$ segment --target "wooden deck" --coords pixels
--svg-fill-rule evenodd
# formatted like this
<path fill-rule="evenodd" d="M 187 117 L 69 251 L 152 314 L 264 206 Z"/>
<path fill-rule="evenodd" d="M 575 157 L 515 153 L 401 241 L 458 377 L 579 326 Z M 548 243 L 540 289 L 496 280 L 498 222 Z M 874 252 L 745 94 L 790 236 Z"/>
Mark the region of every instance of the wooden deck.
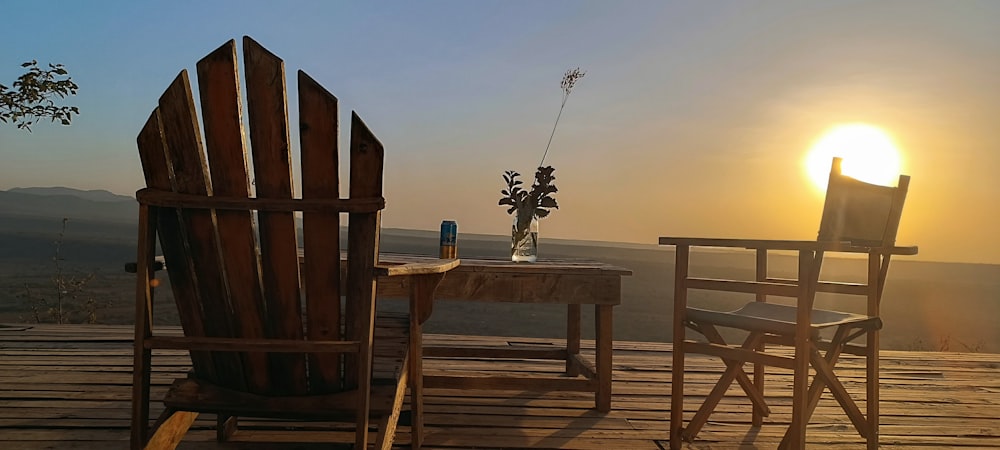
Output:
<path fill-rule="evenodd" d="M 583 449 L 657 449 L 666 448 L 671 345 L 615 341 L 612 412 L 604 414 L 593 411 L 593 394 L 574 392 L 538 392 L 431 389 L 427 390 L 426 449 L 574 448 Z M 118 449 L 128 447 L 131 372 L 131 326 L 0 326 L 0 449 Z M 1000 355 L 886 351 L 882 352 L 882 443 L 884 448 L 938 448 L 955 447 L 1000 448 Z M 789 419 L 788 378 L 778 376 L 768 386 L 768 398 L 777 406 L 762 428 L 754 429 L 749 426 L 749 401 L 730 394 L 690 448 L 774 448 Z M 309 432 L 285 430 L 294 424 L 271 422 L 243 422 L 235 443 L 215 444 L 211 417 L 200 419 L 180 449 L 242 448 L 342 448 L 328 444 L 276 444 L 292 440 L 317 442 L 347 440 L 347 433 L 319 424 L 307 424 Z M 564 366 L 556 362 L 534 361 L 497 362 L 430 358 L 425 364 L 427 374 L 476 373 L 557 376 Z M 833 399 L 823 399 L 807 432 L 810 446 L 830 448 L 863 448 L 862 442 Z M 168 383 L 185 372 L 190 362 L 183 352 L 161 351 L 154 356 L 153 396 L 162 395 Z M 553 345 L 552 340 L 517 338 L 427 335 L 426 343 L 543 347 Z M 705 395 L 723 366 L 714 360 L 690 359 L 687 378 L 692 395 Z M 842 359 L 842 378 L 852 394 L 862 387 L 863 373 L 856 360 Z M 690 416 L 699 398 L 690 397 L 685 406 Z M 240 442 L 258 439 L 272 441 L 263 445 Z M 593 342 L 584 341 L 584 353 L 593 351 Z M 397 441 L 409 441 L 405 426 Z"/>

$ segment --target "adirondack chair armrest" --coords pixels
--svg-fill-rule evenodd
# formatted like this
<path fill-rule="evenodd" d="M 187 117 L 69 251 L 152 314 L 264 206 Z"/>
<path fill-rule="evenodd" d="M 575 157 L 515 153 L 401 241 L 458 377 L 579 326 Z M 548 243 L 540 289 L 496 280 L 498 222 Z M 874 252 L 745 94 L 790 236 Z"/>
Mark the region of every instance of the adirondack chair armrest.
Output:
<path fill-rule="evenodd" d="M 152 266 L 153 270 L 156 271 L 164 270 L 166 266 L 163 256 L 157 256 L 154 260 Z M 124 265 L 124 271 L 127 273 L 136 273 L 138 269 L 138 266 L 136 262 L 129 262 Z"/>
<path fill-rule="evenodd" d="M 460 265 L 460 259 L 443 259 L 431 262 L 386 263 L 380 263 L 375 266 L 376 275 L 381 276 L 398 276 L 419 275 L 445 273 Z"/>
<path fill-rule="evenodd" d="M 411 319 L 419 326 L 430 318 L 433 310 L 433 300 L 434 292 L 446 273 L 460 265 L 460 259 L 443 259 L 428 261 L 391 263 L 393 262 L 383 262 L 376 265 L 375 270 L 377 276 L 406 276 L 410 285 Z"/>

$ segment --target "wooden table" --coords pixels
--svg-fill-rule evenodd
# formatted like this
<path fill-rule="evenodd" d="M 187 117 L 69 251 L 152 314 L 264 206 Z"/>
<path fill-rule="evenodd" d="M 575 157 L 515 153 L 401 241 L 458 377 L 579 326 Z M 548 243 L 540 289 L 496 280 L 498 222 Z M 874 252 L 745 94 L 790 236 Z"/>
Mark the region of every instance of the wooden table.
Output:
<path fill-rule="evenodd" d="M 437 388 L 512 389 L 523 390 L 595 392 L 595 409 L 604 412 L 610 411 L 611 397 L 613 307 L 621 303 L 621 277 L 633 274 L 627 269 L 591 260 L 542 259 L 534 263 L 514 263 L 508 260 L 462 257 L 460 266 L 449 272 L 437 289 L 435 298 L 440 300 L 564 304 L 568 306 L 566 348 L 549 349 L 425 346 L 423 354 L 428 357 L 526 358 L 565 360 L 565 376 L 545 378 L 482 376 L 469 377 L 445 375 L 425 376 L 425 387 Z M 583 304 L 595 305 L 595 361 L 591 362 L 580 354 L 581 322 L 581 308 Z M 403 280 L 392 278 L 379 279 L 379 294 L 389 296 L 404 296 L 408 288 Z M 429 257 L 382 253 L 380 263 L 394 263 L 427 261 Z"/>

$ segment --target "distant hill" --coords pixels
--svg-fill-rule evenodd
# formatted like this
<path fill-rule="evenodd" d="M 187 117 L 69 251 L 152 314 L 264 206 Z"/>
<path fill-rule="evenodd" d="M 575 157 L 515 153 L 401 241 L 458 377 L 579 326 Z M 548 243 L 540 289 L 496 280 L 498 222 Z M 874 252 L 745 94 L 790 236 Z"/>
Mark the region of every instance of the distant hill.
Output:
<path fill-rule="evenodd" d="M 67 218 L 78 220 L 90 220 L 117 223 L 127 222 L 134 223 L 137 219 L 138 207 L 134 198 L 115 194 L 101 190 L 86 191 L 62 187 L 48 187 L 46 188 L 16 188 L 6 191 L 0 191 L 0 218 L 7 217 Z"/>
<path fill-rule="evenodd" d="M 135 202 L 134 197 L 119 195 L 106 190 L 82 190 L 65 187 L 25 187 L 27 188 L 15 187 L 6 192 L 25 194 L 55 196 L 72 196 L 81 198 L 87 200 L 99 202 Z"/>

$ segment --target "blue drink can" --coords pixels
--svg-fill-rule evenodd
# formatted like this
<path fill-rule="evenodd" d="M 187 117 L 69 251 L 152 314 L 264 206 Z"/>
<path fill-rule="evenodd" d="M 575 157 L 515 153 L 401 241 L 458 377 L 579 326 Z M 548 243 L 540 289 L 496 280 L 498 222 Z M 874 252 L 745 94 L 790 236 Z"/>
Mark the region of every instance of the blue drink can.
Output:
<path fill-rule="evenodd" d="M 445 259 L 452 259 L 457 258 L 457 225 L 456 221 L 446 220 L 442 222 L 440 230 L 440 258 Z"/>

